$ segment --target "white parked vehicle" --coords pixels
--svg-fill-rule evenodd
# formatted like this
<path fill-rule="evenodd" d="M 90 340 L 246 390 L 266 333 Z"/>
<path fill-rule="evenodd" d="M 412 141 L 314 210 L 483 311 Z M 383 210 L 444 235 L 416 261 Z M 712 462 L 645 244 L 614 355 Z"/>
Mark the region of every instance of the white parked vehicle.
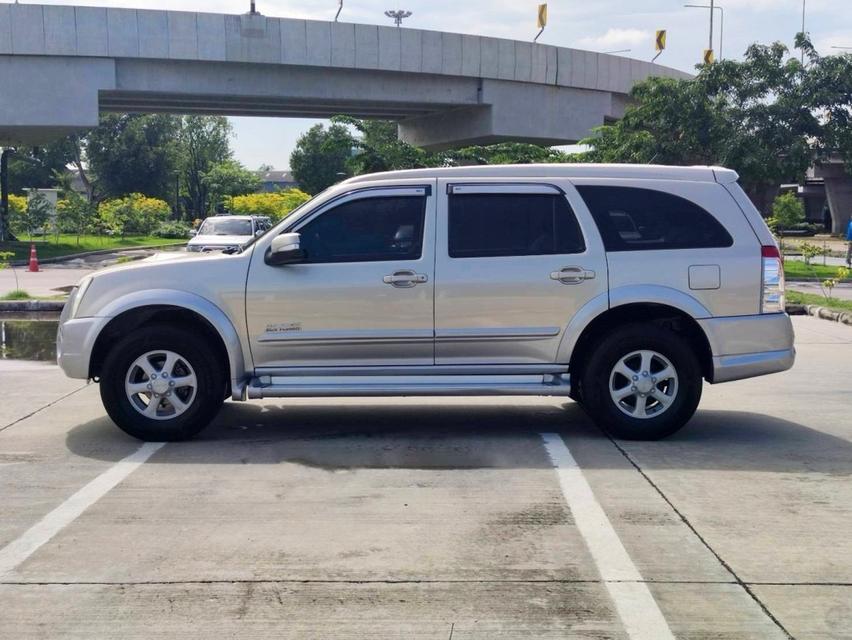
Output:
<path fill-rule="evenodd" d="M 269 218 L 256 216 L 219 215 L 206 218 L 201 224 L 187 245 L 187 250 L 191 252 L 230 251 L 236 251 L 270 228 L 271 223 Z"/>
<path fill-rule="evenodd" d="M 162 441 L 192 437 L 213 419 L 226 395 L 234 400 L 307 396 L 512 395 L 572 396 L 602 428 L 618 437 L 652 439 L 672 434 L 689 420 L 698 405 L 704 381 L 719 383 L 786 370 L 794 363 L 793 328 L 784 310 L 784 281 L 780 254 L 774 239 L 730 170 L 708 167 L 525 165 L 468 167 L 404 171 L 353 178 L 328 189 L 233 255 L 219 253 L 123 265 L 86 277 L 72 293 L 61 318 L 57 359 L 68 376 L 99 381 L 105 408 L 118 426 L 138 438 Z"/>

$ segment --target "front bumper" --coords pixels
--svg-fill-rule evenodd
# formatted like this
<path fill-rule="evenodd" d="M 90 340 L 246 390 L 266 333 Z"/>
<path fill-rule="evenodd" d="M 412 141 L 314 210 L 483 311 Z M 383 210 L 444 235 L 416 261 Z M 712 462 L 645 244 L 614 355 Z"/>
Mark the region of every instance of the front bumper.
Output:
<path fill-rule="evenodd" d="M 57 336 L 57 361 L 60 367 L 69 378 L 88 379 L 91 354 L 94 347 L 95 340 L 103 324 L 110 319 L 107 318 L 92 317 L 69 320 L 60 320 Z"/>
<path fill-rule="evenodd" d="M 794 334 L 791 319 L 783 313 L 703 319 L 699 321 L 711 346 L 713 368 L 712 383 L 725 382 L 785 371 L 793 366 L 795 359 Z"/>

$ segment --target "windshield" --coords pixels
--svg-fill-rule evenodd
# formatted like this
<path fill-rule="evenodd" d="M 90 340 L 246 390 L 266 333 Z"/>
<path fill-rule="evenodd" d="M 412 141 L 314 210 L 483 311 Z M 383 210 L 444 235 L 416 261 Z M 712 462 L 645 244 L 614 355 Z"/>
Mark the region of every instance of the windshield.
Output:
<path fill-rule="evenodd" d="M 248 219 L 208 218 L 201 226 L 198 231 L 198 235 L 219 236 L 251 236 L 253 232 L 252 229 L 252 221 Z"/>

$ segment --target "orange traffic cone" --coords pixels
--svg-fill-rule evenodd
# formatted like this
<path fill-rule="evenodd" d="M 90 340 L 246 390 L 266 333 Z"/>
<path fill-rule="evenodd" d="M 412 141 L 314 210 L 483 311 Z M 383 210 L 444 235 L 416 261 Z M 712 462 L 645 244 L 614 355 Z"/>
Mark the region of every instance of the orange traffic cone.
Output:
<path fill-rule="evenodd" d="M 36 250 L 35 244 L 32 242 L 31 247 L 28 272 L 40 272 L 39 265 Z"/>

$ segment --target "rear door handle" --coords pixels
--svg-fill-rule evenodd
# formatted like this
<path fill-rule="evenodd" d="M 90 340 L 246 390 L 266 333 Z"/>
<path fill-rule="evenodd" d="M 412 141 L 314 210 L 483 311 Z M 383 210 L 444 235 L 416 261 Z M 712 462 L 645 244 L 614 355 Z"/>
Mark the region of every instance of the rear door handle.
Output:
<path fill-rule="evenodd" d="M 428 276 L 425 274 L 419 274 L 411 270 L 401 270 L 395 272 L 391 275 L 387 275 L 383 277 L 383 283 L 391 285 L 400 288 L 408 288 L 413 287 L 419 284 L 428 282 Z"/>
<path fill-rule="evenodd" d="M 579 284 L 586 280 L 594 279 L 596 275 L 594 271 L 586 270 L 581 267 L 575 266 L 564 267 L 558 271 L 555 271 L 550 274 L 550 278 L 567 285 Z"/>

